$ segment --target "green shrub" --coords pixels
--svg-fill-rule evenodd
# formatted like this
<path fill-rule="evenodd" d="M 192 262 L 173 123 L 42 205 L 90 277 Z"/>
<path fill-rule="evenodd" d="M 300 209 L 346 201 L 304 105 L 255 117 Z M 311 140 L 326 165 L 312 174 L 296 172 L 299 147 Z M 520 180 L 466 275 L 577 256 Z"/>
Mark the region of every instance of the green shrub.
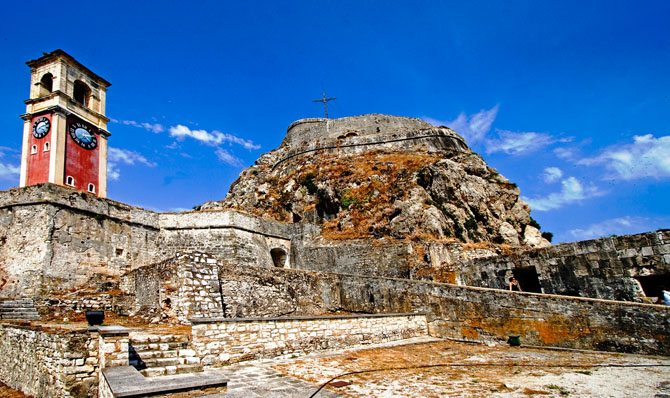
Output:
<path fill-rule="evenodd" d="M 315 183 L 314 181 L 316 177 L 316 173 L 308 173 L 303 176 L 302 177 L 300 183 L 307 188 L 308 192 L 312 195 L 316 194 L 318 190 L 318 188 Z"/>

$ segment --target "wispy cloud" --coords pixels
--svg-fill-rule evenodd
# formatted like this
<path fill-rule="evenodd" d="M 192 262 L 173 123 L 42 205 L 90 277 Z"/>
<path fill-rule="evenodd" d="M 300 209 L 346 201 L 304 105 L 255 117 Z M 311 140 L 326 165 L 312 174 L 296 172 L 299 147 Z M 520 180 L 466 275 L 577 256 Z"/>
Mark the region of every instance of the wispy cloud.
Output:
<path fill-rule="evenodd" d="M 603 195 L 604 193 L 594 186 L 590 185 L 585 187 L 574 177 L 569 177 L 561 181 L 561 192 L 552 193 L 545 197 L 531 198 L 523 197 L 523 200 L 530 204 L 531 208 L 538 211 L 546 211 L 560 208 L 568 204 L 580 201 L 586 199 Z"/>
<path fill-rule="evenodd" d="M 121 120 L 111 119 L 112 122 L 119 123 L 131 126 L 145 129 L 154 133 L 160 133 L 165 131 L 165 127 L 158 123 L 139 122 L 131 120 Z"/>
<path fill-rule="evenodd" d="M 425 121 L 435 126 L 446 126 L 452 129 L 465 138 L 469 145 L 482 141 L 486 135 L 490 130 L 492 124 L 496 118 L 499 106 L 497 105 L 488 110 L 483 110 L 469 116 L 462 111 L 454 121 L 443 121 L 427 117 L 421 118 Z"/>
<path fill-rule="evenodd" d="M 633 136 L 633 144 L 614 146 L 606 149 L 598 157 L 583 159 L 576 163 L 586 165 L 602 164 L 613 173 L 608 176 L 609 179 L 617 179 L 630 180 L 649 177 L 658 179 L 670 177 L 670 136 L 665 136 L 656 138 L 651 134 L 640 136 Z"/>
<path fill-rule="evenodd" d="M 548 167 L 544 169 L 544 172 L 542 176 L 544 181 L 547 183 L 552 183 L 557 181 L 561 178 L 563 177 L 563 173 L 561 169 L 557 167 Z"/>
<path fill-rule="evenodd" d="M 143 164 L 149 167 L 156 167 L 157 164 L 148 160 L 141 154 L 134 151 L 110 147 L 108 149 L 108 168 L 107 175 L 110 180 L 118 180 L 120 176 L 120 170 L 118 166 L 119 163 L 130 165 L 134 165 L 137 163 Z"/>
<path fill-rule="evenodd" d="M 215 152 L 216 156 L 223 162 L 229 164 L 229 165 L 238 167 L 242 165 L 242 161 L 223 148 L 218 148 Z"/>
<path fill-rule="evenodd" d="M 0 162 L 0 179 L 6 180 L 10 180 L 15 179 L 20 175 L 20 165 L 15 165 L 8 163 Z M 16 149 L 8 147 L 0 146 L 0 158 L 4 157 L 5 152 L 17 152 Z"/>
<path fill-rule="evenodd" d="M 507 130 L 496 129 L 499 139 L 486 140 L 486 153 L 503 152 L 510 155 L 517 155 L 537 150 L 557 142 L 568 142 L 572 140 L 572 137 L 564 138 L 556 138 L 548 134 L 533 132 L 515 132 Z"/>
<path fill-rule="evenodd" d="M 657 229 L 661 225 L 654 225 L 653 222 L 659 223 L 663 220 L 656 220 L 652 221 L 648 218 L 642 217 L 637 217 L 625 216 L 627 217 L 614 218 L 590 225 L 582 229 L 579 228 L 568 231 L 573 238 L 583 240 L 596 238 L 613 235 L 622 235 L 639 233 Z M 667 223 L 667 219 L 662 221 Z"/>
<path fill-rule="evenodd" d="M 246 149 L 251 150 L 259 149 L 261 145 L 254 144 L 253 141 L 247 140 L 225 133 L 220 132 L 215 130 L 211 132 L 204 130 L 193 130 L 186 126 L 180 124 L 169 128 L 170 136 L 174 137 L 181 141 L 185 137 L 190 137 L 208 145 L 216 146 L 226 142 L 230 143 L 234 143 L 242 146 Z"/>
<path fill-rule="evenodd" d="M 19 176 L 20 172 L 20 166 L 18 166 L 6 163 L 0 163 L 0 178 L 5 180 L 14 179 Z"/>

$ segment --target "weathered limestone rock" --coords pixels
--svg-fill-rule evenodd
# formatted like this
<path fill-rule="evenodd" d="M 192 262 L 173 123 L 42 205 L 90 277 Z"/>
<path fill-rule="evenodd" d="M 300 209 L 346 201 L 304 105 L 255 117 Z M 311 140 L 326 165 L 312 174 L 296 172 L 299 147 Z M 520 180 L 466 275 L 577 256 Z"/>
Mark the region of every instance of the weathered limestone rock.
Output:
<path fill-rule="evenodd" d="M 488 242 L 516 244 L 531 221 L 529 206 L 520 199 L 518 188 L 487 165 L 480 156 L 472 152 L 461 137 L 446 127 L 435 127 L 417 119 L 373 114 L 339 119 L 307 119 L 298 121 L 289 126 L 286 138 L 278 149 L 261 156 L 254 166 L 242 172 L 239 179 L 233 183 L 225 202 L 206 202 L 201 209 L 237 209 L 266 218 L 289 223 L 313 222 L 323 226 L 321 236 L 331 239 L 372 238 L 389 238 L 401 240 L 419 236 L 428 239 L 452 238 L 464 242 Z"/>
<path fill-rule="evenodd" d="M 539 230 L 532 226 L 528 225 L 525 229 L 524 234 L 524 244 L 531 247 L 536 248 L 540 248 L 547 247 L 551 246 L 550 242 L 543 238 Z"/>

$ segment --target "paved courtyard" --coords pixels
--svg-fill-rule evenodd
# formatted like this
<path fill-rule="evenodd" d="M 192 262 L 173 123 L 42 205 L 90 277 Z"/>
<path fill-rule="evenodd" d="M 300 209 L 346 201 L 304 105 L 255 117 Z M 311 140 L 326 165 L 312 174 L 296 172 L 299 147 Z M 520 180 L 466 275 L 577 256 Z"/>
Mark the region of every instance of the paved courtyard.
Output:
<path fill-rule="evenodd" d="M 645 397 L 670 398 L 670 358 L 606 353 L 549 350 L 523 347 L 490 346 L 422 338 L 400 342 L 340 351 L 323 352 L 299 357 L 239 364 L 220 370 L 230 378 L 229 392 L 219 397 L 311 397 L 323 384 L 334 378 L 346 385 L 336 387 L 329 385 L 318 392 L 314 397 L 490 397 L 500 398 L 523 397 L 623 397 Z M 361 372 L 338 377 L 349 372 Z"/>

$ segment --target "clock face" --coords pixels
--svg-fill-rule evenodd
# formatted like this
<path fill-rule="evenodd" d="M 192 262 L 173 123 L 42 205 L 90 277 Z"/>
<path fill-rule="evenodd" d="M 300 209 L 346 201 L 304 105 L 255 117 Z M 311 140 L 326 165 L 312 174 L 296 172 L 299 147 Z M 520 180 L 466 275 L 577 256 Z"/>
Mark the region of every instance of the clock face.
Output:
<path fill-rule="evenodd" d="M 45 117 L 41 117 L 34 122 L 32 129 L 32 133 L 34 137 L 40 139 L 47 135 L 50 130 L 50 123 L 49 119 Z"/>
<path fill-rule="evenodd" d="M 86 149 L 94 149 L 97 145 L 97 139 L 95 135 L 89 126 L 83 123 L 77 122 L 72 122 L 69 127 L 69 133 L 71 137 L 77 144 Z"/>

